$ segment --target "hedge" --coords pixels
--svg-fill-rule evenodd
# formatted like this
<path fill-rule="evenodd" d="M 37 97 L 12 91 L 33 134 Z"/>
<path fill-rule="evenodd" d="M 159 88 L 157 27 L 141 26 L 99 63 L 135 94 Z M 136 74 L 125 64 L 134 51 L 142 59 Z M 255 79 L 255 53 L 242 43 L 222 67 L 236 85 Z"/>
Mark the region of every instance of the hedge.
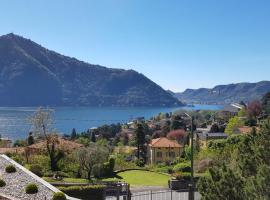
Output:
<path fill-rule="evenodd" d="M 78 186 L 62 187 L 58 187 L 59 190 L 68 195 L 72 197 L 78 198 L 84 200 L 92 199 L 99 200 L 103 200 L 105 196 L 105 186 L 101 185 L 92 185 L 90 186 Z"/>
<path fill-rule="evenodd" d="M 191 167 L 190 163 L 182 162 L 184 163 L 180 163 L 174 166 L 173 169 L 174 172 L 191 172 Z"/>

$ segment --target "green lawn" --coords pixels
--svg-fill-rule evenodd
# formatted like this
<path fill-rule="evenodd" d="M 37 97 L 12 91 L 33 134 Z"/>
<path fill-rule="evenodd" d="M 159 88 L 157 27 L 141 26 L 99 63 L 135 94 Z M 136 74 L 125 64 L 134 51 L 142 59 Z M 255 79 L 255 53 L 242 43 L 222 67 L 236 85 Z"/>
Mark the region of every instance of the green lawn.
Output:
<path fill-rule="evenodd" d="M 118 181 L 116 180 L 124 181 L 128 183 L 133 186 L 166 186 L 168 185 L 168 181 L 170 178 L 170 176 L 161 174 L 154 172 L 145 171 L 141 170 L 130 170 L 132 171 L 128 171 L 122 172 L 117 174 L 116 177 L 110 178 L 99 179 L 99 180 L 104 181 Z M 62 180 L 57 182 L 79 183 L 88 183 L 90 182 L 86 179 L 69 178 L 65 178 Z M 55 182 L 57 181 L 47 177 L 43 177 L 44 180 L 50 182 Z"/>
<path fill-rule="evenodd" d="M 48 182 L 60 182 L 75 183 L 88 183 L 90 182 L 86 179 L 72 178 L 63 178 L 63 180 L 59 181 L 53 179 L 48 177 L 43 177 L 44 180 Z"/>
<path fill-rule="evenodd" d="M 168 181 L 170 178 L 170 176 L 165 175 L 153 172 L 137 170 L 133 170 L 129 171 L 118 173 L 116 178 L 102 179 L 105 181 L 110 181 L 120 179 L 118 180 L 124 181 L 128 183 L 133 186 L 166 186 L 168 185 Z"/>

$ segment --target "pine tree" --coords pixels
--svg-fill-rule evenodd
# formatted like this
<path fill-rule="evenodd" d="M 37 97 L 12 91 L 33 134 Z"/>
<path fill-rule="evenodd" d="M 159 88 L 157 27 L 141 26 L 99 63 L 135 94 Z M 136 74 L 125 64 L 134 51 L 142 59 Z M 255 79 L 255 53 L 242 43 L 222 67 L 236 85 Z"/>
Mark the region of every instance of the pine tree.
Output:
<path fill-rule="evenodd" d="M 135 140 L 137 145 L 137 157 L 140 164 L 140 165 L 144 165 L 146 162 L 146 149 L 145 142 L 146 144 L 145 132 L 142 124 L 140 123 L 136 125 L 138 126 L 137 127 L 135 132 L 136 134 Z"/>
<path fill-rule="evenodd" d="M 91 131 L 91 141 L 95 143 L 96 141 L 96 137 L 94 131 Z"/>
<path fill-rule="evenodd" d="M 33 144 L 34 144 L 34 138 L 32 132 L 29 132 L 29 135 L 27 139 L 27 142 L 29 146 Z"/>
<path fill-rule="evenodd" d="M 71 140 L 75 140 L 77 137 L 76 129 L 74 127 L 72 130 L 71 136 Z"/>

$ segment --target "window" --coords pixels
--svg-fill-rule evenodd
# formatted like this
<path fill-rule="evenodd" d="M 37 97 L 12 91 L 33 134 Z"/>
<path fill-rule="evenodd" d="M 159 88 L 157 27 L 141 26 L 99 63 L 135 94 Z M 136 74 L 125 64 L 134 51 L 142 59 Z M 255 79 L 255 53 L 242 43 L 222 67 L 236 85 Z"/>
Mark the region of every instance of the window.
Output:
<path fill-rule="evenodd" d="M 175 156 L 175 152 L 170 152 L 170 157 L 174 158 Z"/>
<path fill-rule="evenodd" d="M 162 158 L 162 152 L 157 152 L 157 156 L 158 158 Z"/>

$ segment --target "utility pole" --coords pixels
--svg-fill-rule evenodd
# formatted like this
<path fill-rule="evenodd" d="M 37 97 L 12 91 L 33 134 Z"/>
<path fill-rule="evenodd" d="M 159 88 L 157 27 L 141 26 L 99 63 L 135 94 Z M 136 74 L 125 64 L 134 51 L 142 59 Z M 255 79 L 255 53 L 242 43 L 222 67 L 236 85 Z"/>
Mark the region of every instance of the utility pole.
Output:
<path fill-rule="evenodd" d="M 194 200 L 194 184 L 195 186 L 194 181 L 194 129 L 193 131 L 194 127 L 194 117 L 189 115 L 190 114 L 185 113 L 185 114 L 189 119 L 190 117 L 191 123 L 191 128 L 190 133 L 191 133 L 190 137 L 191 139 L 190 143 L 191 147 L 191 184 L 189 184 L 189 200 Z"/>

